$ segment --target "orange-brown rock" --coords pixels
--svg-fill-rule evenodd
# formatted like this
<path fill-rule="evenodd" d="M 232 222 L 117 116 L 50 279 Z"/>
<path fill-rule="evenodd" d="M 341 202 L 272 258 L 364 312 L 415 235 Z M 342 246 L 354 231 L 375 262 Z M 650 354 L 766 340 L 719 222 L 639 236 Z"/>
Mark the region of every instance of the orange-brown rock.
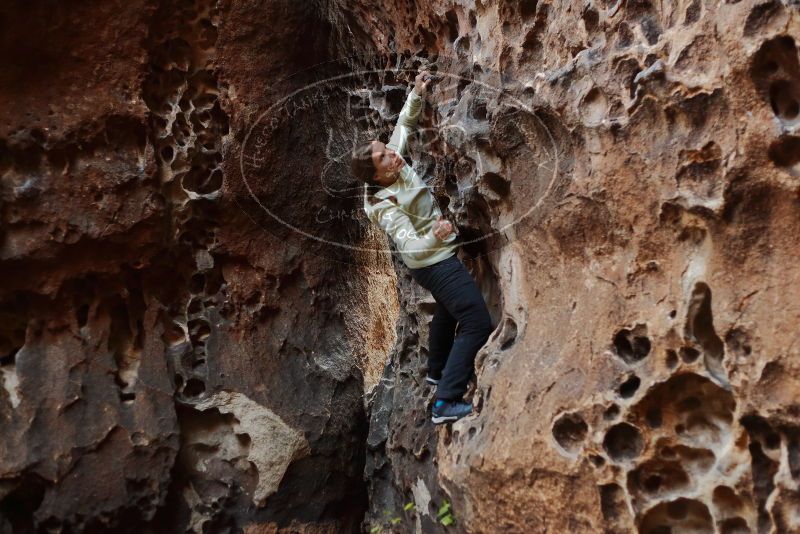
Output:
<path fill-rule="evenodd" d="M 553 0 L 424 2 L 199 0 L 9 1 L 0 6 L 0 532 L 644 532 L 800 532 L 800 368 L 796 330 L 800 320 L 800 5 L 794 0 Z M 465 242 L 460 253 L 484 292 L 497 329 L 477 357 L 476 378 L 468 394 L 476 413 L 449 427 L 431 426 L 424 364 L 432 302 L 360 213 L 360 190 L 346 167 L 354 140 L 386 136 L 419 68 L 436 72 L 410 156 Z"/>

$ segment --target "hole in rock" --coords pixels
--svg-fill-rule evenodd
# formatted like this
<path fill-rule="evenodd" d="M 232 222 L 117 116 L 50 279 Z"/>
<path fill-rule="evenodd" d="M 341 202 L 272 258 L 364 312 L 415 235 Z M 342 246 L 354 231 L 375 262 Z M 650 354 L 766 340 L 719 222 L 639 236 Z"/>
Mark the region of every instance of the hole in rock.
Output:
<path fill-rule="evenodd" d="M 692 24 L 698 21 L 700 17 L 701 8 L 701 4 L 700 0 L 693 0 L 687 8 L 685 12 L 684 20 L 683 24 L 687 26 Z"/>
<path fill-rule="evenodd" d="M 620 525 L 629 514 L 624 491 L 619 485 L 612 483 L 599 486 L 601 510 L 604 520 L 608 523 Z"/>
<path fill-rule="evenodd" d="M 199 342 L 205 340 L 209 336 L 211 331 L 209 323 L 204 319 L 192 319 L 188 324 L 190 335 L 193 342 Z"/>
<path fill-rule="evenodd" d="M 625 22 L 621 22 L 617 30 L 617 38 L 616 47 L 619 49 L 623 49 L 629 47 L 632 43 L 635 37 L 629 25 Z"/>
<path fill-rule="evenodd" d="M 599 468 L 605 465 L 605 460 L 602 456 L 598 455 L 591 455 L 589 458 L 592 463 L 595 467 Z"/>
<path fill-rule="evenodd" d="M 421 57 L 426 57 L 428 49 L 437 49 L 437 38 L 436 34 L 426 28 L 422 26 L 418 26 L 418 30 L 421 34 L 423 39 L 420 43 L 424 42 L 424 49 L 417 54 Z"/>
<path fill-rule="evenodd" d="M 516 323 L 512 318 L 508 317 L 503 320 L 503 325 L 500 332 L 500 350 L 507 350 L 515 344 L 518 333 Z"/>
<path fill-rule="evenodd" d="M 746 428 L 752 440 L 757 440 L 768 450 L 775 450 L 779 449 L 781 440 L 780 436 L 772 427 L 766 419 L 758 415 L 753 414 L 742 417 L 741 421 L 742 425 Z"/>
<path fill-rule="evenodd" d="M 737 327 L 730 330 L 725 337 L 725 343 L 728 350 L 737 356 L 742 357 L 750 356 L 752 349 L 750 342 L 749 335 L 742 329 Z"/>
<path fill-rule="evenodd" d="M 520 14 L 523 19 L 528 19 L 533 16 L 536 12 L 538 3 L 538 0 L 521 0 L 520 5 Z"/>
<path fill-rule="evenodd" d="M 774 479 L 778 469 L 778 464 L 767 456 L 763 451 L 760 443 L 756 441 L 752 441 L 749 445 L 749 449 L 751 456 L 751 464 L 753 488 L 758 507 L 758 532 L 767 532 L 771 530 L 772 522 L 769 511 L 767 509 L 767 500 L 773 492 L 775 487 L 774 483 Z"/>
<path fill-rule="evenodd" d="M 640 533 L 645 534 L 663 534 L 683 532 L 691 532 L 695 534 L 712 534 L 714 530 L 713 521 L 708 509 L 702 502 L 685 498 L 680 498 L 675 500 L 661 503 L 650 509 L 645 515 L 640 524 Z"/>
<path fill-rule="evenodd" d="M 637 417 L 649 421 L 657 410 L 661 416 L 660 426 L 672 430 L 680 436 L 680 441 L 686 444 L 709 450 L 713 450 L 721 445 L 729 438 L 736 404 L 732 394 L 705 377 L 690 373 L 673 376 L 667 381 L 651 388 L 646 395 L 635 407 Z"/>
<path fill-rule="evenodd" d="M 0 356 L 0 366 L 6 366 L 15 364 L 16 355 L 21 348 L 22 347 L 15 347 L 8 352 L 2 356 Z"/>
<path fill-rule="evenodd" d="M 250 435 L 246 433 L 237 433 L 236 436 L 237 440 L 241 446 L 246 448 L 250 446 L 252 441 Z"/>
<path fill-rule="evenodd" d="M 691 347 L 682 347 L 680 350 L 680 356 L 682 360 L 686 363 L 692 363 L 698 359 L 700 355 L 699 351 Z"/>
<path fill-rule="evenodd" d="M 671 502 L 667 504 L 667 514 L 670 518 L 680 520 L 684 519 L 688 516 L 689 510 L 688 503 L 684 500 L 677 500 Z"/>
<path fill-rule="evenodd" d="M 169 145 L 162 147 L 160 152 L 161 158 L 165 163 L 172 163 L 174 156 L 174 150 L 172 146 Z"/>
<path fill-rule="evenodd" d="M 583 120 L 589 125 L 596 125 L 601 123 L 606 116 L 608 111 L 608 103 L 606 97 L 602 91 L 595 86 L 584 96 L 580 104 L 580 110 Z"/>
<path fill-rule="evenodd" d="M 589 5 L 583 11 L 582 17 L 586 31 L 590 33 L 596 30 L 598 26 L 599 20 L 599 15 L 598 11 Z"/>
<path fill-rule="evenodd" d="M 772 0 L 757 5 L 753 8 L 746 19 L 743 32 L 745 36 L 751 36 L 767 30 L 767 26 L 771 23 L 776 16 L 782 12 L 783 8 L 780 1 L 776 0 Z"/>
<path fill-rule="evenodd" d="M 645 358 L 649 353 L 651 349 L 651 344 L 649 339 L 646 335 L 646 327 L 643 325 L 637 325 L 633 330 L 625 329 L 620 330 L 614 337 L 613 342 L 616 354 L 628 364 L 633 364 L 638 362 Z"/>
<path fill-rule="evenodd" d="M 732 488 L 725 486 L 717 486 L 714 490 L 712 495 L 713 503 L 719 513 L 724 516 L 730 516 L 738 514 L 742 508 L 742 500 L 738 497 L 736 493 Z"/>
<path fill-rule="evenodd" d="M 800 112 L 800 104 L 792 83 L 786 80 L 779 80 L 770 85 L 769 96 L 771 106 L 775 115 L 780 119 L 790 121 L 796 118 Z"/>
<path fill-rule="evenodd" d="M 714 328 L 712 309 L 712 295 L 709 286 L 702 282 L 698 282 L 695 286 L 690 299 L 685 330 L 686 337 L 695 341 L 702 347 L 704 355 L 704 362 L 709 372 L 722 383 L 727 384 L 726 372 L 722 364 L 724 353 L 724 346 L 721 340 L 717 335 Z"/>
<path fill-rule="evenodd" d="M 205 288 L 205 293 L 208 295 L 215 295 L 224 288 L 225 282 L 224 278 L 222 277 L 221 273 L 217 272 L 215 273 L 209 273 Z"/>
<path fill-rule="evenodd" d="M 800 137 L 796 136 L 784 136 L 771 144 L 768 150 L 768 157 L 779 167 L 789 168 L 793 174 L 800 174 Z"/>
<path fill-rule="evenodd" d="M 668 460 L 659 457 L 648 461 L 629 473 L 627 485 L 630 492 L 638 501 L 645 498 L 658 498 L 674 492 L 682 491 L 689 487 L 690 479 L 680 462 L 676 459 Z"/>
<path fill-rule="evenodd" d="M 585 438 L 588 432 L 588 426 L 580 415 L 576 413 L 568 413 L 560 416 L 553 426 L 552 432 L 555 440 L 564 450 L 570 453 L 576 453 L 580 449 Z"/>
<path fill-rule="evenodd" d="M 192 378 L 187 381 L 185 386 L 183 390 L 184 395 L 188 397 L 197 397 L 201 395 L 205 392 L 205 384 L 203 381 L 196 378 Z"/>
<path fill-rule="evenodd" d="M 452 9 L 446 13 L 446 17 L 448 32 L 448 36 L 451 43 L 457 39 L 459 35 L 459 28 L 458 19 L 456 14 Z"/>
<path fill-rule="evenodd" d="M 774 37 L 764 42 L 753 57 L 750 74 L 756 86 L 764 94 L 768 93 L 769 84 L 773 81 L 773 76 L 779 73 L 784 76 L 797 78 L 800 73 L 800 61 L 798 57 L 794 39 L 788 35 Z"/>
<path fill-rule="evenodd" d="M 633 397 L 638 389 L 640 385 L 641 381 L 636 375 L 632 375 L 630 378 L 620 385 L 619 390 L 619 395 L 623 398 L 627 399 Z"/>
<path fill-rule="evenodd" d="M 606 421 L 611 421 L 617 418 L 620 413 L 620 409 L 618 405 L 612 404 L 605 410 L 603 416 Z"/>
<path fill-rule="evenodd" d="M 682 400 L 677 404 L 677 408 L 679 412 L 684 412 L 688 411 L 695 410 L 701 407 L 701 402 L 695 397 L 691 396 Z"/>
<path fill-rule="evenodd" d="M 800 429 L 794 428 L 787 428 L 787 456 L 790 473 L 794 480 L 800 480 Z"/>
<path fill-rule="evenodd" d="M 76 317 L 79 328 L 83 327 L 87 324 L 89 308 L 90 308 L 89 304 L 82 304 L 78 309 L 76 313 Z"/>
<path fill-rule="evenodd" d="M 649 492 L 656 492 L 661 487 L 662 479 L 657 475 L 651 475 L 644 481 L 644 485 L 645 489 Z"/>
<path fill-rule="evenodd" d="M 31 474 L 24 474 L 21 479 L 13 480 L 8 480 L 8 485 L 0 502 L 0 516 L 3 520 L 3 531 L 10 533 L 25 533 L 38 531 L 34 525 L 34 515 L 43 502 L 48 484 L 38 476 Z M 39 524 L 35 525 L 40 530 L 45 525 Z"/>
<path fill-rule="evenodd" d="M 662 424 L 662 412 L 660 407 L 654 406 L 646 410 L 645 416 L 645 420 L 650 428 L 659 428 Z"/>
<path fill-rule="evenodd" d="M 644 448 L 644 442 L 640 431 L 635 427 L 628 423 L 619 423 L 611 428 L 606 434 L 603 441 L 603 448 L 612 460 L 619 462 L 627 460 L 633 459 L 639 456 Z"/>
<path fill-rule="evenodd" d="M 209 19 L 202 19 L 200 22 L 201 28 L 198 42 L 198 46 L 202 49 L 206 50 L 212 48 L 215 44 L 217 40 L 217 28 Z"/>
<path fill-rule="evenodd" d="M 202 299 L 198 297 L 193 297 L 190 301 L 187 310 L 187 314 L 193 315 L 202 312 L 204 308 L 203 307 Z"/>
<path fill-rule="evenodd" d="M 666 352 L 666 357 L 665 361 L 668 368 L 673 370 L 678 364 L 678 356 L 676 352 L 669 348 Z"/>
<path fill-rule="evenodd" d="M 191 278 L 189 282 L 189 289 L 190 293 L 196 294 L 202 292 L 205 284 L 205 275 L 202 273 L 195 273 Z"/>
<path fill-rule="evenodd" d="M 483 180 L 490 191 L 500 199 L 506 198 L 509 194 L 511 190 L 511 183 L 504 177 L 498 174 L 492 172 L 488 172 L 483 175 Z"/>

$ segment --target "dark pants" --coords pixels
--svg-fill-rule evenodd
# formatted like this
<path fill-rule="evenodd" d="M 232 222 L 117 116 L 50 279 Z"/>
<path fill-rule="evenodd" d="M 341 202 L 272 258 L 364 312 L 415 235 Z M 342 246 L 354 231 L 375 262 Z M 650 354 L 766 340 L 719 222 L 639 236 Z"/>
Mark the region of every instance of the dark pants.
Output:
<path fill-rule="evenodd" d="M 442 399 L 461 399 L 467 388 L 468 383 L 474 371 L 474 360 L 477 352 L 486 341 L 492 330 L 491 320 L 486 304 L 478 287 L 461 261 L 455 255 L 431 266 L 410 270 L 413 278 L 433 295 L 437 305 L 430 328 L 428 366 L 430 375 L 436 377 L 441 372 L 441 378 L 436 390 L 436 397 Z M 459 331 L 456 336 L 456 325 Z"/>

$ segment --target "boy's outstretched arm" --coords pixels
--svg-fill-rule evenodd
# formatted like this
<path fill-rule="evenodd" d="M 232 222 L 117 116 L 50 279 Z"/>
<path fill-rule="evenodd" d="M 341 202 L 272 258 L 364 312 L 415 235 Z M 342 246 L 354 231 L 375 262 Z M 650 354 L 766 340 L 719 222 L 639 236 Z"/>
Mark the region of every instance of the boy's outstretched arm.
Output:
<path fill-rule="evenodd" d="M 408 135 L 410 134 L 410 129 L 415 127 L 418 121 L 424 100 L 424 96 L 430 83 L 430 74 L 426 71 L 422 71 L 416 76 L 414 87 L 408 96 L 406 101 L 398 117 L 397 122 L 387 146 L 395 150 L 402 155 L 406 155 L 406 147 Z"/>
<path fill-rule="evenodd" d="M 415 84 L 405 103 L 403 108 L 398 117 L 398 123 L 409 128 L 413 128 L 417 124 L 424 99 L 431 78 L 429 71 L 422 71 L 415 77 Z"/>

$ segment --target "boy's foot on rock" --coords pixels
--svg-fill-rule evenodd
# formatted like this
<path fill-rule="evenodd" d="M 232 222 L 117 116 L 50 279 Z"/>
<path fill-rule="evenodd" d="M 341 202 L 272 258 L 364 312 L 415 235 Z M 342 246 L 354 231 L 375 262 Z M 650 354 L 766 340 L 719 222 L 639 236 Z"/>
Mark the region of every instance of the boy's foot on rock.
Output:
<path fill-rule="evenodd" d="M 437 398 L 432 409 L 432 422 L 435 424 L 440 424 L 453 422 L 468 415 L 472 412 L 472 404 L 459 400 L 451 401 Z"/>

